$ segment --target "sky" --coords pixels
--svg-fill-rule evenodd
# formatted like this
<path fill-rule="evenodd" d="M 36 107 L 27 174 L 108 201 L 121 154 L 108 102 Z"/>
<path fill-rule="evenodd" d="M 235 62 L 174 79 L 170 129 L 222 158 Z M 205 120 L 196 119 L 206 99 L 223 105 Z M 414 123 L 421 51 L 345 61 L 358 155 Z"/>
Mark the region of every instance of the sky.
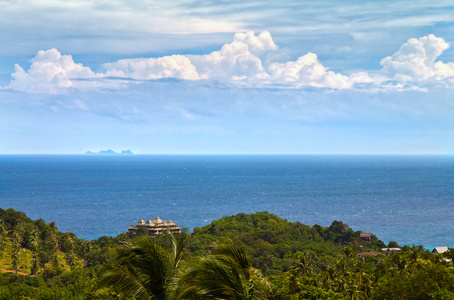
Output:
<path fill-rule="evenodd" d="M 454 154 L 454 5 L 453 1 L 335 1 L 266 1 L 199 1 L 181 0 L 171 1 L 9 0 L 0 0 L 0 154 L 79 154 L 106 149 L 118 151 L 129 149 L 138 154 Z"/>

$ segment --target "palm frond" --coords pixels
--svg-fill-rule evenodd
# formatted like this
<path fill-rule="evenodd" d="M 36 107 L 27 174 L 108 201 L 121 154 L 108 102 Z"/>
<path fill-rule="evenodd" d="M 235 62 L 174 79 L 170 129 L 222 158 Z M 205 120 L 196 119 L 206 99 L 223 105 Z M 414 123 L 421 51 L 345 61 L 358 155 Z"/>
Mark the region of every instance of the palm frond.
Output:
<path fill-rule="evenodd" d="M 117 249 L 116 259 L 106 266 L 106 270 L 100 277 L 98 281 L 98 288 L 109 287 L 123 295 L 129 296 L 135 299 L 168 299 L 171 294 L 174 287 L 174 281 L 178 264 L 181 259 L 185 242 L 185 238 L 175 239 L 174 248 L 171 252 L 163 248 L 157 239 L 146 236 L 137 238 L 131 242 Z"/>
<path fill-rule="evenodd" d="M 234 261 L 244 270 L 249 270 L 251 267 L 251 262 L 249 258 L 249 257 L 244 249 L 240 247 L 232 245 L 227 245 L 229 246 L 221 246 L 216 249 L 216 253 L 221 255 L 227 257 L 231 258 Z"/>
<path fill-rule="evenodd" d="M 134 269 L 130 264 L 124 263 L 124 264 L 113 267 L 108 268 L 98 279 L 96 288 L 98 289 L 106 287 L 111 287 L 115 291 L 134 298 L 137 299 L 153 299 L 148 293 L 146 288 L 140 276 L 136 273 Z"/>
<path fill-rule="evenodd" d="M 183 256 L 184 252 L 184 247 L 186 246 L 187 242 L 187 234 L 185 233 L 181 233 L 178 235 L 173 235 L 171 236 L 174 259 L 174 267 L 177 268 Z"/>

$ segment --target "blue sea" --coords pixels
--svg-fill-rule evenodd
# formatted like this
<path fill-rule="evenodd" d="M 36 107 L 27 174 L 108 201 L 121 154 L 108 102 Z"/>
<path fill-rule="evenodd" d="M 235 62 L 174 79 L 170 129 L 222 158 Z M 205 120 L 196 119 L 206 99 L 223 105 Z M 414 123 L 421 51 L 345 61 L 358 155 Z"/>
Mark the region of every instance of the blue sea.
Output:
<path fill-rule="evenodd" d="M 55 221 L 60 231 L 71 231 L 81 238 L 92 239 L 105 235 L 114 236 L 126 231 L 127 227 L 141 219 L 153 219 L 157 216 L 166 220 L 171 219 L 183 228 L 201 227 L 226 215 L 267 211 L 290 221 L 296 221 L 309 225 L 329 226 L 334 220 L 341 220 L 355 230 L 373 233 L 385 242 L 395 240 L 400 244 L 454 247 L 454 156 L 300 155 L 135 155 L 128 156 L 49 155 L 0 155 L 0 207 L 4 209 L 11 207 L 24 212 L 33 219 L 43 218 L 46 222 Z"/>

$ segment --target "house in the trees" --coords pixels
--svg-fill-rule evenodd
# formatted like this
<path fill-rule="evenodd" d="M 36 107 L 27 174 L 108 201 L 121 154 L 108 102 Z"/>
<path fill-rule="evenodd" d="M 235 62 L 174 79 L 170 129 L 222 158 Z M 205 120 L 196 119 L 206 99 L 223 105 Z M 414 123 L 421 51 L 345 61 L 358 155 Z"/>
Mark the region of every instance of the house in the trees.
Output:
<path fill-rule="evenodd" d="M 445 246 L 443 247 L 435 247 L 433 251 L 431 252 L 434 254 L 442 254 L 449 251 L 449 248 Z M 450 257 L 444 257 L 443 260 L 449 263 L 453 263 L 453 259 Z"/>
<path fill-rule="evenodd" d="M 376 252 L 362 252 L 357 254 L 358 257 L 367 256 L 374 256 L 374 257 L 381 254 L 382 253 Z"/>
<path fill-rule="evenodd" d="M 384 252 L 392 252 L 390 253 L 400 252 L 401 250 L 401 248 L 394 247 L 391 247 L 387 248 L 381 248 L 381 251 Z"/>
<path fill-rule="evenodd" d="M 170 220 L 166 222 L 166 221 L 162 220 L 157 216 L 153 221 L 149 220 L 146 222 L 142 219 L 135 224 L 128 228 L 128 232 L 135 233 L 138 229 L 142 227 L 146 229 L 147 233 L 151 236 L 155 236 L 163 233 L 167 233 L 178 234 L 181 232 L 181 228 L 177 226 L 174 222 Z"/>
<path fill-rule="evenodd" d="M 433 251 L 431 252 L 434 254 L 441 254 L 447 252 L 449 250 L 448 247 L 435 247 Z"/>
<path fill-rule="evenodd" d="M 366 241 L 370 241 L 372 236 L 372 234 L 370 233 L 360 233 L 360 238 Z"/>

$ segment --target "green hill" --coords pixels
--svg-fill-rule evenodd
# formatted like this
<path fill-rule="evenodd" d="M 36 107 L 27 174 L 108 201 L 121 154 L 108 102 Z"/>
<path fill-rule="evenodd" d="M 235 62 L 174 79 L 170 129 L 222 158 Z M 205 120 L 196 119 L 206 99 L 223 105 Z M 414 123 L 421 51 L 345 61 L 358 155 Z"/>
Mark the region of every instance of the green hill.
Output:
<path fill-rule="evenodd" d="M 454 248 L 445 253 L 436 255 L 424 250 L 422 246 L 403 246 L 401 252 L 370 256 L 357 256 L 357 252 L 373 252 L 386 245 L 373 234 L 369 242 L 360 238 L 361 231 L 354 231 L 341 221 L 335 221 L 328 227 L 304 225 L 298 222 L 290 222 L 267 212 L 226 216 L 188 234 L 186 247 L 182 247 L 183 253 L 181 264 L 165 263 L 172 256 L 171 237 L 166 234 L 155 238 L 142 238 L 129 234 L 121 234 L 116 237 L 102 237 L 91 241 L 81 240 L 71 233 L 60 233 L 53 222 L 47 223 L 42 220 L 31 220 L 23 213 L 10 209 L 0 209 L 0 269 L 0 299 L 132 299 L 126 290 L 116 289 L 118 283 L 131 279 L 148 282 L 156 277 L 159 270 L 167 270 L 168 265 L 176 269 L 170 273 L 173 284 L 158 286 L 167 289 L 176 295 L 186 289 L 193 279 L 191 274 L 230 274 L 227 279 L 239 279 L 237 283 L 255 293 L 255 297 L 238 298 L 230 297 L 218 299 L 393 299 L 454 299 L 454 267 L 450 262 L 454 255 Z M 204 291 L 205 279 L 212 283 L 210 275 L 186 291 Z M 114 275 L 121 279 L 106 286 L 98 286 L 102 279 Z M 227 248 L 234 249 L 235 255 L 227 259 L 222 253 Z M 148 248 L 139 248 L 141 240 Z M 232 257 L 239 258 L 238 263 L 232 263 Z M 224 270 L 219 273 L 205 273 L 214 270 Z M 183 234 L 177 237 L 183 241 L 187 235 Z M 244 269 L 238 277 L 239 266 Z M 139 270 L 143 271 L 140 276 L 136 276 Z M 149 266 L 159 266 L 155 270 Z M 225 283 L 224 278 L 217 283 Z"/>
<path fill-rule="evenodd" d="M 330 227 L 322 227 L 318 225 L 310 226 L 295 222 L 290 222 L 267 212 L 259 212 L 248 215 L 243 213 L 232 216 L 227 216 L 215 221 L 208 225 L 201 228 L 195 228 L 189 239 L 188 248 L 194 256 L 205 252 L 215 244 L 236 244 L 246 247 L 255 268 L 260 268 L 267 273 L 285 272 L 302 253 L 309 254 L 321 260 L 334 261 L 343 251 L 343 247 L 348 246 L 361 251 L 375 251 L 387 246 L 373 234 L 371 241 L 363 241 L 360 237 L 360 231 L 354 231 L 346 224 L 335 220 Z"/>

